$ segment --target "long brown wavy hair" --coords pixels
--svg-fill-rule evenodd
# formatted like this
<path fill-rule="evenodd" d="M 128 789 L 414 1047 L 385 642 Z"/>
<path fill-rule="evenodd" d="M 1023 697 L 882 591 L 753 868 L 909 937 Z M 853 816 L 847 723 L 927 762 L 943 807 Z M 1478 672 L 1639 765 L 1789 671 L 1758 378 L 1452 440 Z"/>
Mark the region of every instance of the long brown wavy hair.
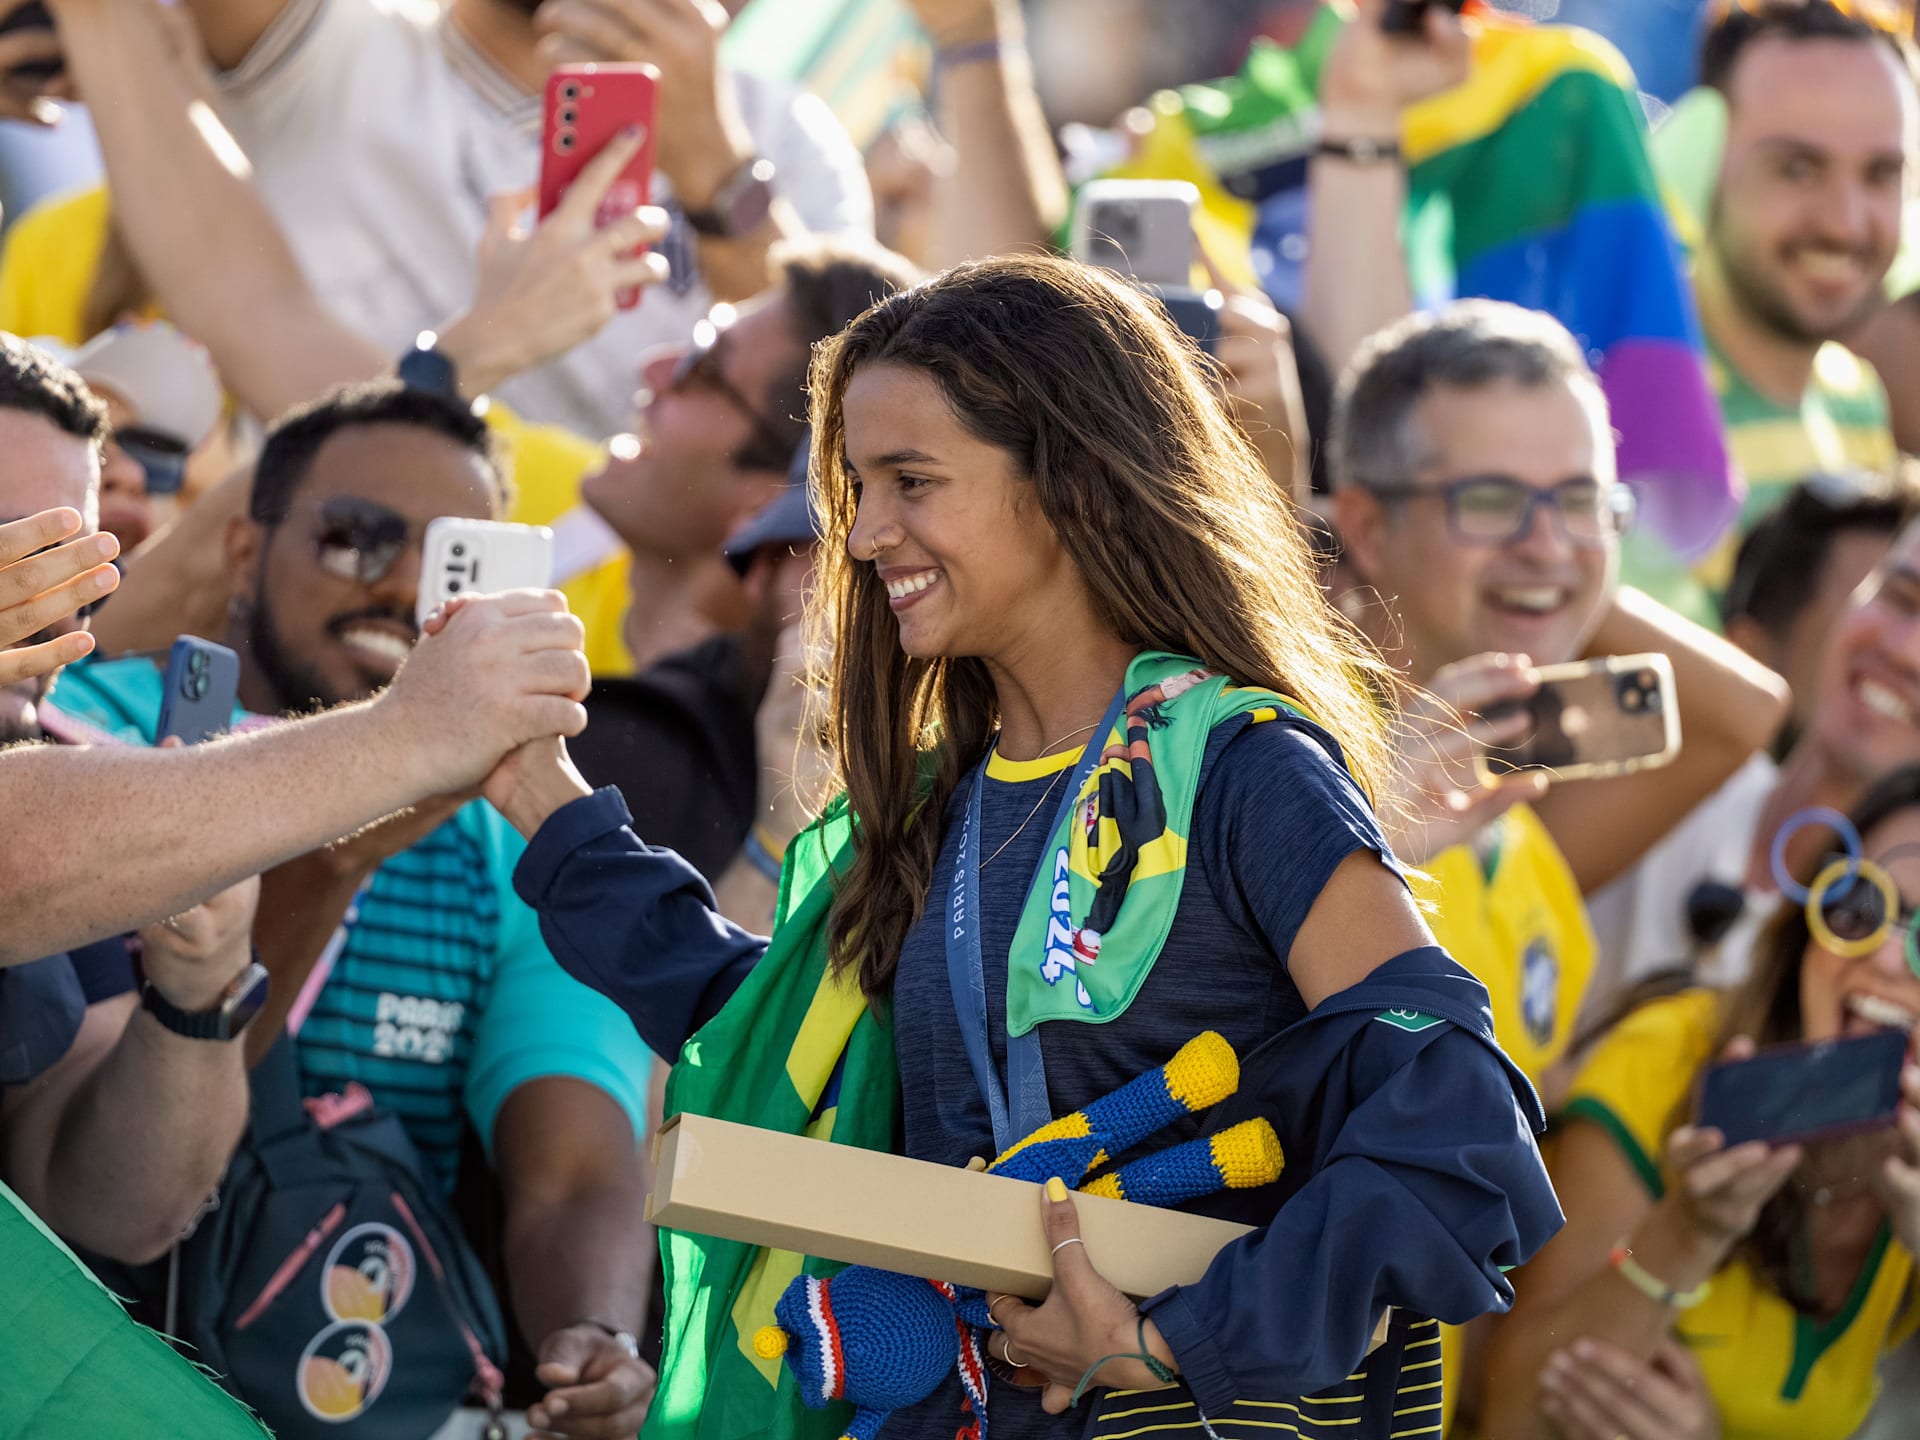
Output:
<path fill-rule="evenodd" d="M 959 780 L 985 755 L 1000 719 L 994 688 L 978 657 L 907 657 L 874 566 L 847 553 L 858 502 L 845 468 L 844 394 L 856 372 L 886 362 L 930 375 L 969 434 L 1006 452 L 1085 582 L 1101 619 L 1130 644 L 1192 656 L 1245 684 L 1268 687 L 1297 699 L 1337 738 L 1362 788 L 1379 794 L 1390 764 L 1389 713 L 1399 682 L 1368 642 L 1326 602 L 1297 515 L 1231 418 L 1207 362 L 1149 299 L 1109 273 L 1053 258 L 1015 257 L 962 266 L 878 303 L 817 353 L 812 374 L 813 463 L 825 531 L 812 621 L 817 645 L 831 654 L 826 725 L 857 827 L 851 865 L 836 888 L 829 941 L 836 970 L 853 969 L 870 1000 L 886 995 L 904 938 L 921 913 L 942 839 L 941 817 Z"/>

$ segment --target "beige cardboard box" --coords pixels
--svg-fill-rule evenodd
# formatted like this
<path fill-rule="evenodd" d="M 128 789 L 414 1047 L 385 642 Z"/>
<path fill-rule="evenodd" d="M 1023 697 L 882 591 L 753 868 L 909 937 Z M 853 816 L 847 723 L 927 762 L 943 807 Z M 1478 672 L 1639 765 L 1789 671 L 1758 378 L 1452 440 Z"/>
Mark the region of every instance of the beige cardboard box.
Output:
<path fill-rule="evenodd" d="M 1039 1185 L 685 1114 L 663 1127 L 656 1142 L 656 1179 L 647 1214 L 658 1225 L 1037 1299 L 1046 1296 L 1054 1274 L 1041 1220 Z M 1075 1195 L 1081 1233 L 1094 1266 L 1119 1289 L 1136 1299 L 1200 1279 L 1217 1252 L 1249 1228 L 1229 1222 L 1095 1196 Z"/>

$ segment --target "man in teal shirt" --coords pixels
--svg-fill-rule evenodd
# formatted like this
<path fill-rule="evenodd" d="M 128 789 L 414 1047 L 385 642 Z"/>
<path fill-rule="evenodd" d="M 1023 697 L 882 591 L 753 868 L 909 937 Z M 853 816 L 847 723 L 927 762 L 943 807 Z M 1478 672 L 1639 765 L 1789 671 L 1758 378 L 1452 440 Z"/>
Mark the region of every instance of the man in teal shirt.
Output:
<path fill-rule="evenodd" d="M 560 971 L 510 882 L 523 842 L 487 805 L 450 795 L 264 875 L 256 945 L 275 978 L 273 1007 L 256 1027 L 266 1044 L 283 1020 L 298 1030 L 296 1050 L 308 1094 L 338 1091 L 356 1081 L 402 1120 L 435 1176 L 451 1190 L 465 1125 L 477 1131 L 502 1187 L 513 1311 L 537 1359 L 545 1397 L 533 1410 L 534 1424 L 555 1431 L 630 1433 L 642 1417 L 653 1375 L 632 1353 L 651 1270 L 651 1233 L 642 1222 L 647 1181 L 637 1138 L 644 1128 L 650 1058 L 623 1013 Z M 414 617 L 424 526 L 437 515 L 493 518 L 503 495 L 484 424 L 459 401 L 390 385 L 342 391 L 284 417 L 269 434 L 257 466 L 249 513 L 228 534 L 235 599 L 225 642 L 241 655 L 240 708 L 259 716 L 305 712 L 361 698 L 389 682 L 417 638 Z M 59 709 L 138 740 L 152 741 L 161 697 L 160 669 L 142 658 L 70 670 L 53 697 Z"/>

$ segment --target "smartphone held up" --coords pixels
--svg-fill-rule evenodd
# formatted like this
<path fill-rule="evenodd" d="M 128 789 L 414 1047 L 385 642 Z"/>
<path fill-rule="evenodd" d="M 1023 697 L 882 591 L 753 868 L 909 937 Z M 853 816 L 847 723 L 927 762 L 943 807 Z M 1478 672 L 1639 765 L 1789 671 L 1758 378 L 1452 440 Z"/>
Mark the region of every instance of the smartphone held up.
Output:
<path fill-rule="evenodd" d="M 1224 302 L 1219 291 L 1192 285 L 1196 251 L 1192 214 L 1200 199 L 1197 187 L 1186 181 L 1112 179 L 1091 181 L 1082 187 L 1072 220 L 1072 256 L 1082 263 L 1116 271 L 1159 300 L 1179 328 L 1205 352 L 1211 355 L 1221 334 L 1219 315 Z"/>
<path fill-rule="evenodd" d="M 1748 1059 L 1717 1064 L 1705 1073 L 1698 1124 L 1720 1130 L 1728 1147 L 1758 1140 L 1777 1146 L 1834 1138 L 1893 1125 L 1901 1102 L 1901 1074 L 1907 1059 L 1909 1036 L 1900 1029 L 1883 1029 L 1867 1034 L 1814 1043 L 1771 1046 Z"/>
<path fill-rule="evenodd" d="M 1515 741 L 1479 751 L 1475 764 L 1483 783 L 1520 770 L 1541 769 L 1560 780 L 1607 777 L 1668 764 L 1678 753 L 1681 737 L 1671 661 L 1663 654 L 1604 657 L 1538 669 L 1538 688 L 1526 699 L 1485 706 L 1480 717 L 1492 723 L 1523 712 L 1529 723 Z"/>
<path fill-rule="evenodd" d="M 650 201 L 656 146 L 658 72 L 651 65 L 603 63 L 555 66 L 545 86 L 538 214 L 543 221 L 556 208 L 587 165 L 625 130 L 638 130 L 642 144 L 601 199 L 594 220 L 599 230 L 626 218 Z M 620 291 L 615 300 L 621 309 L 632 309 L 641 302 L 638 286 Z M 621 258 L 638 258 L 647 248 L 641 245 Z"/>
<path fill-rule="evenodd" d="M 424 538 L 421 576 L 417 599 L 417 620 L 420 625 L 446 601 L 464 595 L 491 594 L 518 589 L 544 589 L 552 583 L 554 538 L 551 528 L 453 517 L 438 517 L 429 523 Z"/>

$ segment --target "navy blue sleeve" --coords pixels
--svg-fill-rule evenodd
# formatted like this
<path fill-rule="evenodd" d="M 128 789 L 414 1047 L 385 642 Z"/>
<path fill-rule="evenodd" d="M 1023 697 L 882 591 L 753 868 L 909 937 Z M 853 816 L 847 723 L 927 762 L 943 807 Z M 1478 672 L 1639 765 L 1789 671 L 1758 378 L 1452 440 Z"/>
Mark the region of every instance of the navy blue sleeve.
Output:
<path fill-rule="evenodd" d="M 1346 770 L 1336 742 L 1316 725 L 1283 720 L 1247 724 L 1227 741 L 1203 783 L 1197 803 L 1195 829 L 1199 855 L 1223 910 L 1239 925 L 1261 938 L 1283 963 L 1311 907 L 1338 865 L 1357 849 L 1372 849 L 1404 881 L 1404 874 L 1366 798 Z"/>
<path fill-rule="evenodd" d="M 722 1008 L 764 953 L 767 941 L 732 924 L 715 910 L 712 894 L 701 874 L 673 851 L 647 846 L 631 831 L 629 812 L 618 790 L 608 786 L 552 814 L 528 845 L 512 877 L 517 894 L 538 913 L 541 935 L 565 972 L 619 1004 L 651 1049 L 672 1064 L 688 1039 Z"/>
<path fill-rule="evenodd" d="M 1510 1307 L 1513 1293 L 1504 1271 L 1527 1261 L 1563 1223 L 1534 1139 L 1531 1119 L 1505 1062 L 1487 1040 L 1457 1025 L 1408 1011 L 1338 1015 L 1314 1032 L 1276 1038 L 1278 1079 L 1254 1060 L 1246 1077 L 1257 1091 L 1242 1101 L 1276 1113 L 1281 1106 L 1312 1111 L 1313 1154 L 1288 1153 L 1289 1168 L 1303 1164 L 1309 1175 L 1267 1224 L 1222 1249 L 1200 1282 L 1162 1292 L 1142 1306 L 1165 1336 L 1203 1410 L 1223 1407 L 1236 1398 L 1315 1393 L 1353 1372 L 1385 1307 L 1395 1305 L 1454 1324 Z"/>

